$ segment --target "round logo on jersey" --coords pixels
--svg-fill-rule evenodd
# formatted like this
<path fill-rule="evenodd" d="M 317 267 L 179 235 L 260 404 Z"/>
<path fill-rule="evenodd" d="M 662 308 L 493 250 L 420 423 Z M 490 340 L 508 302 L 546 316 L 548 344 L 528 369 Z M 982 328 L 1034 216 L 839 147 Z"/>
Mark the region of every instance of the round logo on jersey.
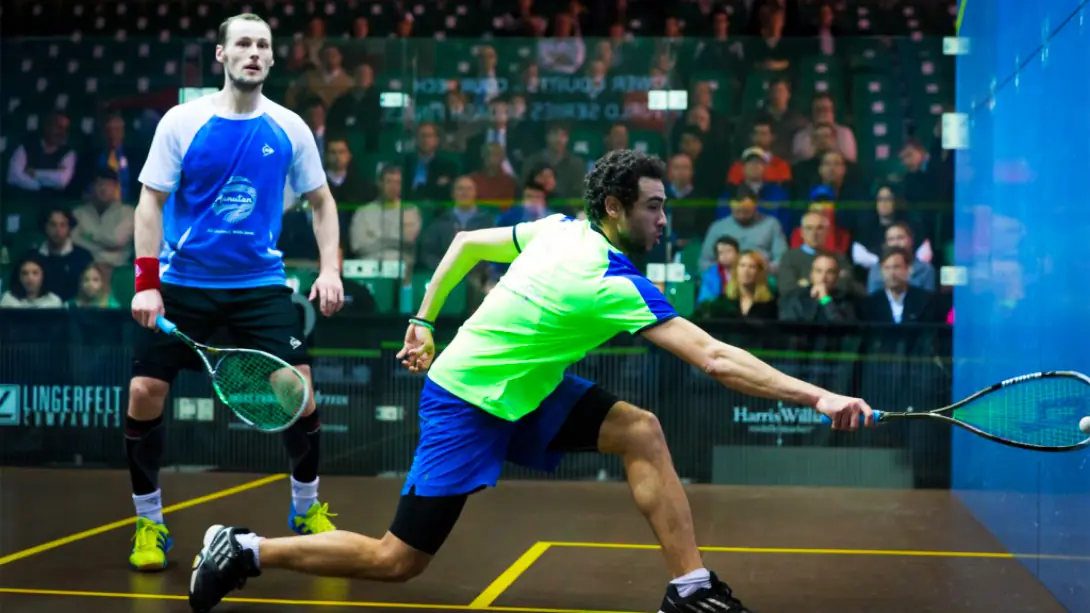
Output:
<path fill-rule="evenodd" d="M 237 223 L 247 218 L 253 211 L 256 205 L 257 195 L 257 190 L 249 180 L 244 177 L 232 176 L 221 190 L 212 206 L 214 212 L 229 223 Z"/>

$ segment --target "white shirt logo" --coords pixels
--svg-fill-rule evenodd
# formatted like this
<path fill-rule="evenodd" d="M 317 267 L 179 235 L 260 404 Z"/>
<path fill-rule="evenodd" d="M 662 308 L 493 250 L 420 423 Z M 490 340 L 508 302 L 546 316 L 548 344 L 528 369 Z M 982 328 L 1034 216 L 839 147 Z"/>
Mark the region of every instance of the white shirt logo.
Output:
<path fill-rule="evenodd" d="M 246 178 L 237 176 L 232 176 L 221 190 L 212 206 L 214 212 L 230 223 L 237 223 L 249 217 L 256 205 L 257 197 L 257 191 L 253 184 Z"/>
<path fill-rule="evenodd" d="M 274 153 L 275 151 L 271 146 L 266 143 L 263 147 L 262 150 L 263 156 L 268 156 Z"/>

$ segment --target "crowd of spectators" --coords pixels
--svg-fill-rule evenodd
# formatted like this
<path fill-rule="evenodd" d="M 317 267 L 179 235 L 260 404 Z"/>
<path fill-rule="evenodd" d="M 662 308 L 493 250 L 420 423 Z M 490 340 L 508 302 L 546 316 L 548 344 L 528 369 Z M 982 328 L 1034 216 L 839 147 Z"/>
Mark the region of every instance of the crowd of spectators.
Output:
<path fill-rule="evenodd" d="M 417 31 L 425 21 L 420 10 L 400 12 L 388 36 L 376 32 L 362 10 L 339 32 L 318 12 L 298 35 L 276 31 L 279 58 L 266 89 L 269 96 L 301 113 L 325 157 L 327 176 L 341 208 L 343 258 L 403 262 L 402 282 L 433 269 L 458 230 L 510 225 L 559 212 L 580 216 L 583 177 L 598 155 L 615 148 L 641 148 L 661 155 L 667 164 L 670 232 L 648 261 L 684 264 L 693 280 L 696 316 L 824 322 L 945 322 L 937 271 L 950 235 L 944 223 L 953 195 L 952 158 L 939 146 L 939 122 L 915 126 L 890 156 L 893 166 L 875 160 L 873 148 L 862 148 L 842 94 L 801 89 L 800 67 L 812 56 L 839 62 L 852 29 L 843 4 L 778 0 L 685 2 L 689 19 L 661 12 L 661 30 L 633 36 L 629 2 L 519 0 L 495 15 L 485 39 L 433 40 Z M 99 134 L 85 146 L 69 144 L 69 114 L 55 110 L 7 155 L 4 197 L 39 203 L 38 228 L 18 227 L 17 233 L 41 233 L 33 246 L 10 255 L 10 277 L 3 280 L 1 307 L 117 307 L 111 292 L 113 273 L 131 264 L 133 212 L 145 147 L 129 140 L 123 107 L 104 104 Z M 317 258 L 307 203 L 287 192 L 281 247 L 290 263 L 302 265 Z M 505 271 L 498 266 L 475 269 L 468 281 L 471 309 Z M 685 89 L 688 107 L 679 111 L 658 110 L 648 91 Z M 750 107 L 741 102 L 749 73 L 768 74 L 760 99 Z M 405 93 L 395 105 L 383 93 Z"/>

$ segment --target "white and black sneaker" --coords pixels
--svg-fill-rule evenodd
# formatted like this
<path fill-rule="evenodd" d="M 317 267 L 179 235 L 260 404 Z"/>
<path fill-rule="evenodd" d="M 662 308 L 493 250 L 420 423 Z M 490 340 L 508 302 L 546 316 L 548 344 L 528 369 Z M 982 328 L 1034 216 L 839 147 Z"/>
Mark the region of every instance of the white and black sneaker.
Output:
<path fill-rule="evenodd" d="M 738 599 L 734 597 L 731 589 L 726 583 L 721 581 L 714 572 L 710 572 L 710 579 L 711 587 L 702 588 L 686 597 L 681 597 L 675 585 L 671 583 L 668 589 L 658 613 L 755 613 L 743 605 Z"/>
<path fill-rule="evenodd" d="M 204 535 L 203 547 L 194 561 L 189 590 L 189 601 L 191 609 L 196 613 L 206 613 L 214 607 L 229 593 L 244 586 L 248 578 L 260 576 L 261 572 L 257 566 L 252 552 L 243 548 L 236 539 L 237 535 L 250 533 L 249 529 L 216 525 L 209 528 Z"/>

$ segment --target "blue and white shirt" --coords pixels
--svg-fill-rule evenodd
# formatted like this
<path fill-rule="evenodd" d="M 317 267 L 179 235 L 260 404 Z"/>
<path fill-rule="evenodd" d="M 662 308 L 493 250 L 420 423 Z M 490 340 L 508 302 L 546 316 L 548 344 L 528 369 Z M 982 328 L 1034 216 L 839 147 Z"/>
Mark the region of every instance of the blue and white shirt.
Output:
<path fill-rule="evenodd" d="M 150 188 L 171 193 L 164 207 L 164 241 L 159 258 L 162 282 L 201 288 L 246 288 L 286 283 L 282 254 L 277 248 L 282 222 L 286 181 L 294 193 L 305 194 L 327 183 L 321 157 L 310 129 L 298 114 L 262 96 L 256 111 L 243 115 L 225 114 L 215 108 L 211 95 L 170 108 L 158 125 L 139 181 Z"/>

